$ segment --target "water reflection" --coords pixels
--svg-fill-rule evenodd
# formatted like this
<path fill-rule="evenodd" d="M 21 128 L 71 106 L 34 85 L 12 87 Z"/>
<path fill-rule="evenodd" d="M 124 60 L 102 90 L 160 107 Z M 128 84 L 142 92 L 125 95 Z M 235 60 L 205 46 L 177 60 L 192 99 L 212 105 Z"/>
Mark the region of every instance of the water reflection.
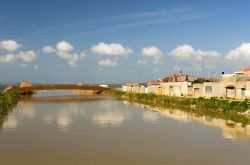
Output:
<path fill-rule="evenodd" d="M 16 116 L 14 115 L 9 115 L 7 119 L 3 124 L 3 128 L 9 129 L 13 129 L 17 128 L 17 127 L 19 123 L 19 122 Z"/>
<path fill-rule="evenodd" d="M 3 128 L 11 130 L 16 130 L 23 122 L 36 121 L 42 121 L 46 125 L 55 125 L 59 131 L 67 131 L 71 130 L 73 124 L 78 118 L 82 120 L 87 117 L 92 121 L 93 125 L 103 128 L 106 127 L 116 127 L 121 126 L 124 122 L 129 120 L 131 117 L 130 112 L 120 109 L 122 103 L 115 101 L 113 102 L 109 100 L 107 102 L 107 97 L 99 96 L 75 96 L 69 95 L 67 96 L 37 96 L 30 98 L 25 98 L 19 101 L 14 114 L 10 114 L 7 118 L 3 125 Z M 92 101 L 96 102 L 94 104 L 98 106 L 98 109 L 94 111 L 89 111 L 85 110 Z M 153 118 L 146 114 L 145 117 L 149 120 L 154 120 Z"/>
<path fill-rule="evenodd" d="M 150 122 L 154 124 L 159 122 L 160 116 L 158 113 L 150 111 L 147 111 L 143 112 L 143 120 L 147 122 Z"/>
<path fill-rule="evenodd" d="M 225 138 L 235 140 L 244 140 L 250 139 L 250 125 L 242 125 L 241 123 L 237 123 L 230 120 L 226 120 L 218 118 L 214 118 L 207 116 L 201 116 L 194 113 L 192 113 L 177 109 L 170 109 L 155 107 L 143 104 L 135 103 L 130 103 L 126 101 L 123 101 L 125 105 L 131 104 L 141 108 L 148 109 L 155 112 L 158 112 L 161 116 L 173 119 L 182 122 L 188 122 L 195 121 L 202 124 L 209 126 L 218 128 L 222 130 L 222 137 Z M 157 121 L 158 117 L 154 117 L 150 116 L 151 115 L 156 113 L 149 114 L 150 117 L 145 117 L 145 113 L 143 113 L 143 118 L 146 122 L 150 118 L 154 119 Z"/>
<path fill-rule="evenodd" d="M 98 102 L 99 110 L 97 113 L 92 114 L 92 122 L 96 125 L 100 126 L 101 127 L 116 127 L 121 126 L 123 122 L 130 119 L 131 117 L 130 113 L 127 112 L 129 111 L 124 111 L 119 108 L 121 107 L 119 103 L 120 102 L 114 102 L 109 101 L 109 102 Z"/>

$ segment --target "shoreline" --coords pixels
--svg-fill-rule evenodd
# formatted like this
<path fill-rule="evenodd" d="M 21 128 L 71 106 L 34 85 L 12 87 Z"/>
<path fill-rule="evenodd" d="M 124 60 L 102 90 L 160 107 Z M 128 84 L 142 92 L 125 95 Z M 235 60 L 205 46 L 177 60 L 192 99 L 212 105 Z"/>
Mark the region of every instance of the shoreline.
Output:
<path fill-rule="evenodd" d="M 250 115 L 249 117 L 250 102 L 246 101 L 237 101 L 221 100 L 213 98 L 209 99 L 201 98 L 174 97 L 161 95 L 149 94 L 145 94 L 131 93 L 115 90 L 105 91 L 105 94 L 110 95 L 122 100 L 125 100 L 132 103 L 139 103 L 155 107 L 168 108 L 176 109 L 177 108 L 186 111 L 195 113 L 199 115 L 204 115 L 212 117 L 216 117 L 234 121 L 239 122 L 245 125 L 250 124 Z"/>

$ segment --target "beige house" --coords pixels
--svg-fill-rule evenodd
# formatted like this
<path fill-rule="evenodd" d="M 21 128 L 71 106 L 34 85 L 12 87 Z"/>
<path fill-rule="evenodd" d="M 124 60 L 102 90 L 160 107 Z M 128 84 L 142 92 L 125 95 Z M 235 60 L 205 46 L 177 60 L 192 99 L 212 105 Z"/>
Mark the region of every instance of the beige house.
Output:
<path fill-rule="evenodd" d="M 175 96 L 186 96 L 186 97 L 191 95 L 192 94 L 189 89 L 191 89 L 188 87 L 192 85 L 191 84 L 190 82 L 163 82 L 161 83 L 162 95 Z"/>
<path fill-rule="evenodd" d="M 145 85 L 146 84 L 134 83 L 126 83 L 122 85 L 122 91 L 128 92 L 139 93 L 145 93 L 146 88 Z"/>
<path fill-rule="evenodd" d="M 132 92 L 132 84 L 128 83 L 124 83 L 126 84 L 122 84 L 122 91 L 127 92 Z"/>
<path fill-rule="evenodd" d="M 217 97 L 218 98 L 223 96 L 223 84 L 220 82 L 204 82 L 204 97 L 209 98 L 213 97 Z"/>
<path fill-rule="evenodd" d="M 239 99 L 243 100 L 244 99 L 249 99 L 250 97 L 250 86 L 249 84 L 250 80 L 250 76 L 249 71 L 250 69 L 246 69 L 246 70 L 239 71 L 234 73 L 235 74 L 223 74 L 221 77 L 221 82 L 223 85 L 222 93 L 223 97 L 224 98 Z"/>
<path fill-rule="evenodd" d="M 32 85 L 32 83 L 31 82 L 22 80 L 20 83 L 20 87 L 31 87 Z"/>
<path fill-rule="evenodd" d="M 161 95 L 162 94 L 162 90 L 161 83 L 157 81 L 151 80 L 148 82 L 147 93 L 149 93 L 159 95 Z"/>
<path fill-rule="evenodd" d="M 205 93 L 204 95 L 204 83 L 195 83 L 197 84 L 193 84 L 193 97 L 195 98 L 204 97 Z"/>

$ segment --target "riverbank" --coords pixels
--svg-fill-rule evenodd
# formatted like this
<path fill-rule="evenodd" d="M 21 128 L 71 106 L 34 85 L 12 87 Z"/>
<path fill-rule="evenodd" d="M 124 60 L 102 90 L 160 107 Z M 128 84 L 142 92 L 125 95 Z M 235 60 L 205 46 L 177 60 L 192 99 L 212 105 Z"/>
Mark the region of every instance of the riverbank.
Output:
<path fill-rule="evenodd" d="M 187 111 L 191 111 L 199 115 L 203 115 L 222 118 L 228 120 L 230 120 L 244 124 L 250 124 L 250 115 L 249 117 L 250 102 L 246 101 L 238 101 L 222 100 L 213 98 L 209 99 L 201 98 L 195 98 L 177 97 L 158 95 L 151 94 L 147 94 L 129 93 L 116 90 L 105 91 L 106 94 L 131 102 L 141 103 L 147 105 L 160 107 L 167 108 L 171 108 L 176 109 L 176 108 Z"/>
<path fill-rule="evenodd" d="M 8 92 L 4 93 L 0 93 L 0 128 L 2 128 L 2 126 L 7 117 L 9 113 L 10 112 L 12 111 L 14 107 L 17 103 L 20 98 L 20 93 L 13 90 L 13 91 Z"/>

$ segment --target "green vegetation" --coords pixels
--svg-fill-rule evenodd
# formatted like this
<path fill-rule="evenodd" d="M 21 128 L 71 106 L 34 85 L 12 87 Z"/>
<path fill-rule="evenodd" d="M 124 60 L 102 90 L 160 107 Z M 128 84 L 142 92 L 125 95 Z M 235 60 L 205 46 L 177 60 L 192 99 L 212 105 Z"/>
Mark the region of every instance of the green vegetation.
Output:
<path fill-rule="evenodd" d="M 10 112 L 12 111 L 14 106 L 16 105 L 18 100 L 20 97 L 20 93 L 13 90 L 12 91 L 5 93 L 0 93 L 0 129 L 1 129 L 3 124 L 7 117 L 9 113 Z"/>
<path fill-rule="evenodd" d="M 197 113 L 195 114 L 202 115 L 206 115 L 211 117 L 215 117 L 232 120 L 236 122 L 240 122 L 244 124 L 250 124 L 250 120 L 249 118 L 242 115 L 242 113 L 243 113 L 250 109 L 250 102 L 246 101 L 236 101 L 222 100 L 214 98 L 209 99 L 201 98 L 195 98 L 177 97 L 165 96 L 161 95 L 147 94 L 143 94 L 129 93 L 116 90 L 110 90 L 105 93 L 128 101 L 132 103 L 134 102 L 154 106 L 166 108 L 172 108 L 172 109 L 176 108 L 187 111 Z"/>

